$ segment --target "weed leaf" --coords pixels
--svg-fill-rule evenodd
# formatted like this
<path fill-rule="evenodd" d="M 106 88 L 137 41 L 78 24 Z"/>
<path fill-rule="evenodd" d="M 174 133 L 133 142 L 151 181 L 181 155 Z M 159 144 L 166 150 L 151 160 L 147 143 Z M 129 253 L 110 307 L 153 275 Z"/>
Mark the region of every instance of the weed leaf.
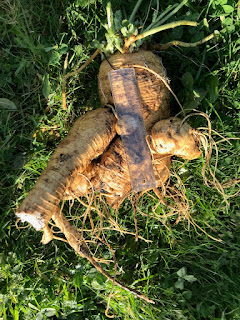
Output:
<path fill-rule="evenodd" d="M 43 78 L 42 92 L 45 98 L 48 99 L 49 95 L 50 95 L 51 87 L 49 79 L 49 74 L 45 74 Z"/>
<path fill-rule="evenodd" d="M 186 268 L 184 267 L 180 269 L 177 271 L 177 274 L 180 278 L 184 278 L 186 276 L 187 272 Z"/>
<path fill-rule="evenodd" d="M 179 278 L 177 282 L 175 284 L 175 288 L 182 290 L 184 289 L 184 279 L 183 278 Z"/>
<path fill-rule="evenodd" d="M 185 275 L 184 278 L 185 280 L 191 283 L 195 282 L 197 279 L 198 278 L 196 278 L 192 275 Z"/>
<path fill-rule="evenodd" d="M 17 110 L 17 108 L 14 102 L 8 99 L 4 98 L 0 98 L 0 109 L 13 110 Z"/>
<path fill-rule="evenodd" d="M 186 300 L 190 300 L 192 296 L 192 291 L 188 290 L 186 291 L 185 292 L 184 290 L 183 295 Z"/>
<path fill-rule="evenodd" d="M 223 5 L 223 8 L 226 14 L 227 13 L 228 14 L 233 12 L 234 10 L 234 8 L 232 6 L 228 5 Z"/>
<path fill-rule="evenodd" d="M 192 76 L 190 72 L 186 72 L 182 77 L 182 83 L 184 87 L 189 89 L 193 87 L 193 85 L 194 81 Z"/>

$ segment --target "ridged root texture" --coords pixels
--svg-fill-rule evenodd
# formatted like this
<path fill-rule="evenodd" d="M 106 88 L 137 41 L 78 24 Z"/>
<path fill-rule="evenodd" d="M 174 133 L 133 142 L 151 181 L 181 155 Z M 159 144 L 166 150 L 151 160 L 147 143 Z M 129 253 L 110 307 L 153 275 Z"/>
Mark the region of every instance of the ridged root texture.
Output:
<path fill-rule="evenodd" d="M 43 228 L 51 218 L 52 214 L 57 210 L 60 202 L 63 198 L 67 183 L 74 171 L 80 173 L 86 170 L 92 160 L 100 156 L 108 146 L 116 133 L 116 118 L 108 109 L 101 108 L 89 112 L 77 120 L 67 136 L 59 145 L 51 157 L 47 167 L 37 181 L 33 188 L 17 210 L 16 215 L 23 221 L 27 221 L 32 224 L 34 228 L 38 230 Z"/>
<path fill-rule="evenodd" d="M 174 155 L 188 160 L 192 160 L 199 157 L 201 155 L 200 146 L 200 142 L 198 136 L 198 132 L 190 127 L 187 123 L 178 118 L 169 118 L 158 122 L 154 125 L 151 131 L 150 141 L 151 149 L 153 150 L 158 154 Z"/>
<path fill-rule="evenodd" d="M 113 105 L 113 100 L 111 90 L 111 88 L 108 77 L 108 73 L 114 69 L 117 69 L 126 67 L 134 67 L 138 86 L 142 105 L 143 116 L 147 132 L 152 125 L 152 124 L 159 120 L 167 118 L 170 116 L 169 98 L 169 92 L 162 80 L 152 73 L 151 72 L 140 67 L 135 67 L 133 65 L 146 67 L 157 73 L 167 81 L 166 72 L 159 58 L 150 51 L 142 50 L 136 53 L 125 53 L 123 54 L 119 53 L 115 54 L 108 59 L 103 61 L 99 70 L 99 95 L 103 105 L 107 103 Z"/>
<path fill-rule="evenodd" d="M 105 196 L 108 203 L 114 208 L 118 208 L 121 203 L 131 191 L 131 183 L 124 151 L 120 137 L 116 136 L 109 147 L 99 159 L 91 164 L 83 174 L 79 175 L 76 173 L 72 178 L 66 191 L 66 197 L 67 199 L 83 196 L 92 191 L 99 191 Z M 168 118 L 170 119 L 161 120 L 154 125 L 151 131 L 151 134 L 147 136 L 152 155 L 153 167 L 157 183 L 157 187 L 163 187 L 170 174 L 170 166 L 171 156 L 175 155 L 190 160 L 195 159 L 201 155 L 197 131 L 191 128 L 187 123 L 183 123 L 181 119 L 175 118 Z"/>
<path fill-rule="evenodd" d="M 83 175 L 79 175 L 76 173 L 72 178 L 66 190 L 66 194 L 65 199 L 69 199 L 83 196 L 92 191 L 90 190 L 98 191 L 105 196 L 107 201 L 111 207 L 117 209 L 122 202 L 130 192 L 132 190 L 130 177 L 124 151 L 120 137 L 116 137 L 111 144 L 108 150 L 103 155 L 98 163 L 96 162 L 86 170 Z M 170 156 L 153 155 L 153 165 L 155 176 L 157 183 L 157 187 L 162 187 L 164 183 L 169 177 L 170 163 Z"/>

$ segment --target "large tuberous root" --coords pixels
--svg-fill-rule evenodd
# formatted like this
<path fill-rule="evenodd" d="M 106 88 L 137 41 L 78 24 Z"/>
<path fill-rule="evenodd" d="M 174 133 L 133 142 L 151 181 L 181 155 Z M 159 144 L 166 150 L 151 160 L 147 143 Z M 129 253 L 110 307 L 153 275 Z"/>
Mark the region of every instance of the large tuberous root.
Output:
<path fill-rule="evenodd" d="M 80 197 L 95 191 L 99 192 L 106 197 L 108 204 L 116 210 L 122 202 L 131 191 L 131 183 L 124 151 L 120 137 L 116 137 L 109 147 L 97 161 L 93 161 L 85 171 L 80 173 L 76 172 L 71 176 L 64 195 L 64 199 L 72 199 Z M 198 132 L 190 127 L 187 123 L 183 123 L 181 119 L 177 118 L 170 118 L 157 122 L 152 128 L 151 133 L 148 137 L 148 141 L 152 154 L 153 167 L 157 184 L 157 187 L 163 188 L 165 183 L 169 177 L 170 173 L 170 162 L 173 155 L 190 160 L 197 158 L 201 155 Z"/>
<path fill-rule="evenodd" d="M 34 187 L 16 211 L 16 215 L 23 221 L 29 222 L 36 230 L 45 229 L 54 212 L 58 209 L 59 204 L 63 197 L 69 177 L 76 171 L 80 173 L 84 171 L 94 159 L 100 156 L 107 147 L 116 134 L 115 126 L 116 124 L 116 117 L 106 108 L 101 108 L 89 112 L 77 120 L 67 136 L 60 144 L 52 155 L 47 167 L 37 181 Z"/>
<path fill-rule="evenodd" d="M 16 212 L 17 216 L 23 221 L 28 221 L 35 229 L 44 231 L 42 242 L 46 244 L 53 239 L 58 239 L 48 225 L 51 218 L 65 236 L 66 240 L 78 254 L 87 259 L 103 274 L 112 282 L 128 291 L 149 302 L 154 302 L 140 293 L 123 285 L 101 267 L 90 251 L 81 233 L 73 226 L 68 221 L 63 215 L 59 208 L 60 201 L 67 199 L 77 199 L 97 191 L 104 196 L 110 206 L 117 209 L 121 203 L 131 192 L 131 181 L 128 171 L 128 166 L 120 137 L 116 135 L 116 118 L 108 109 L 100 108 L 87 114 L 78 120 L 68 135 L 60 144 L 51 158 L 47 167 L 32 190 Z M 170 118 L 158 122 L 153 126 L 148 137 L 149 147 L 151 148 L 154 171 L 158 187 L 163 187 L 170 174 L 170 164 L 171 156 L 175 155 L 188 159 L 194 159 L 201 155 L 197 132 L 177 118 Z"/>

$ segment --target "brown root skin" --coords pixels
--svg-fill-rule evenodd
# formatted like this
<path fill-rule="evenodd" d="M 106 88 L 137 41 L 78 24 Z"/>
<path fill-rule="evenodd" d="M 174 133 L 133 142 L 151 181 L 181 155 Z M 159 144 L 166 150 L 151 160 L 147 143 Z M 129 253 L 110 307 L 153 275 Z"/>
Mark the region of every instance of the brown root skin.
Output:
<path fill-rule="evenodd" d="M 154 125 L 151 131 L 150 142 L 152 150 L 158 154 L 162 155 L 166 154 L 174 155 L 188 160 L 192 160 L 199 157 L 202 154 L 199 148 L 200 144 L 198 137 L 197 131 L 191 128 L 187 123 L 183 123 L 181 119 L 177 118 L 169 118 L 158 122 Z"/>
<path fill-rule="evenodd" d="M 52 230 L 47 226 L 49 225 L 47 225 L 41 230 L 43 231 L 43 235 L 42 238 L 41 243 L 46 244 L 47 244 L 54 238 Z"/>
<path fill-rule="evenodd" d="M 83 196 L 92 192 L 93 191 L 98 191 L 105 196 L 108 203 L 112 208 L 117 209 L 127 196 L 132 190 L 130 177 L 124 151 L 120 137 L 116 137 L 112 142 L 108 150 L 104 152 L 98 164 L 93 163 L 94 170 L 92 169 L 87 171 L 82 175 L 74 175 L 68 188 L 66 188 L 65 195 L 66 193 L 65 199 L 72 199 Z M 170 168 L 170 164 L 171 156 L 163 156 L 155 154 L 153 157 L 153 165 L 155 176 L 157 183 L 157 187 L 162 187 L 169 176 Z"/>
<path fill-rule="evenodd" d="M 131 183 L 122 143 L 120 137 L 116 137 L 112 142 L 107 150 L 102 155 L 98 162 L 93 162 L 82 175 L 75 174 L 70 181 L 68 187 L 65 192 L 65 198 L 72 199 L 91 193 L 91 191 L 98 191 L 105 196 L 108 203 L 115 209 L 125 198 L 131 190 Z"/>
<path fill-rule="evenodd" d="M 94 188 L 92 184 L 91 179 L 95 176 L 97 168 L 97 163 L 99 163 L 95 160 L 93 160 L 90 165 L 86 168 L 86 170 L 80 173 L 81 172 L 76 171 L 68 178 L 63 200 L 69 200 L 77 198 L 87 194 L 92 191 L 94 191 Z"/>
<path fill-rule="evenodd" d="M 104 60 L 101 65 L 99 71 L 99 93 L 100 99 L 103 105 L 108 104 L 114 105 L 112 96 L 110 83 L 108 77 L 108 73 L 114 69 L 129 67 L 133 67 L 134 65 L 138 65 L 138 67 L 134 67 L 136 76 L 137 83 L 141 100 L 143 114 L 146 130 L 148 131 L 151 126 L 157 121 L 170 117 L 169 91 L 161 79 L 147 70 L 140 67 L 147 67 L 163 78 L 167 81 L 166 72 L 158 56 L 157 56 L 150 51 L 140 49 L 137 53 L 117 53 L 111 56 L 108 60 Z"/>
<path fill-rule="evenodd" d="M 158 56 L 149 51 L 141 50 L 136 53 L 118 53 L 113 55 L 109 59 L 102 62 L 99 72 L 99 93 L 102 104 L 107 104 L 114 105 L 108 76 L 108 72 L 114 69 L 136 66 L 135 71 L 137 83 L 141 100 L 144 122 L 148 132 L 154 123 L 158 120 L 168 118 L 170 114 L 169 97 L 169 91 L 165 84 L 161 79 L 165 79 L 167 82 L 166 72 Z M 93 190 L 97 190 L 106 196 L 107 201 L 112 207 L 117 208 L 131 190 L 131 184 L 124 152 L 120 138 L 116 138 L 111 144 L 108 150 L 102 155 L 101 160 L 98 164 L 92 163 L 82 175 L 75 174 L 69 182 L 68 186 L 65 193 L 65 199 L 70 199 L 85 195 Z M 155 175 L 159 186 L 162 186 L 169 176 L 170 161 L 170 157 L 161 157 L 155 154 L 153 157 Z M 117 131 L 119 134 L 119 129 L 117 126 Z M 150 68 L 147 71 L 146 67 Z M 150 72 L 151 69 L 154 73 Z"/>
<path fill-rule="evenodd" d="M 82 175 L 78 175 L 73 176 L 69 188 L 66 189 L 65 194 L 71 194 L 72 199 L 83 196 L 92 191 L 98 191 L 105 196 L 107 201 L 112 208 L 117 209 L 122 202 L 131 191 L 131 183 L 124 151 L 120 137 L 116 137 L 112 142 L 108 148 L 99 159 L 99 163 L 93 162 Z M 197 131 L 193 129 L 186 123 L 182 123 L 182 120 L 177 118 L 168 118 L 170 119 L 161 120 L 154 125 L 148 138 L 149 146 L 152 152 L 153 165 L 157 186 L 163 188 L 166 181 L 169 177 L 170 173 L 170 168 L 171 156 L 175 155 L 190 160 L 195 159 L 201 155 Z"/>
<path fill-rule="evenodd" d="M 28 221 L 37 231 L 45 227 L 53 214 L 58 208 L 59 203 L 63 198 L 69 176 L 75 171 L 81 173 L 87 168 L 93 159 L 101 155 L 114 137 L 116 133 L 115 127 L 116 123 L 116 117 L 106 108 L 100 108 L 89 112 L 77 120 L 65 139 L 61 142 L 51 157 L 47 167 L 37 181 L 34 187 L 17 210 L 16 215 L 23 221 Z"/>
<path fill-rule="evenodd" d="M 117 285 L 150 303 L 154 302 L 138 292 L 123 285 L 105 271 L 91 254 L 82 236 L 75 227 L 71 226 L 63 215 L 59 213 L 59 203 L 63 198 L 74 199 L 96 190 L 105 196 L 107 201 L 113 208 L 117 208 L 131 190 L 131 182 L 120 136 L 116 136 L 116 117 L 107 109 L 100 108 L 86 114 L 76 122 L 68 135 L 60 144 L 52 156 L 47 167 L 27 197 L 22 203 L 16 213 L 22 220 L 30 222 L 35 229 L 43 231 L 42 243 L 47 243 L 55 238 L 51 230 L 48 226 L 48 222 L 52 218 L 57 226 L 64 234 L 68 242 L 77 254 L 89 260 L 96 269 Z M 165 70 L 159 58 L 151 52 L 141 49 L 138 53 L 115 54 L 101 64 L 99 75 L 99 88 L 100 98 L 103 105 L 107 103 L 113 105 L 112 95 L 108 78 L 108 72 L 115 68 L 134 67 L 142 105 L 143 117 L 149 138 L 149 145 L 152 152 L 153 165 L 158 187 L 162 187 L 169 176 L 171 156 L 176 155 L 188 159 L 193 159 L 200 155 L 195 135 L 195 131 L 178 119 L 168 119 L 170 114 L 169 97 L 169 90 L 166 84 L 167 80 Z"/>

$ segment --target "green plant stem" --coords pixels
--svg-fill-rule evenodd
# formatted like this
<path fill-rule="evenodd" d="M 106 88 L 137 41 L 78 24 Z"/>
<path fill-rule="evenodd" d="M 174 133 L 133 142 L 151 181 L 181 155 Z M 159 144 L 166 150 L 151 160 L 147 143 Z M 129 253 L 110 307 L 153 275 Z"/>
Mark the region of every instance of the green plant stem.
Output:
<path fill-rule="evenodd" d="M 132 23 L 135 17 L 137 11 L 141 4 L 143 0 L 138 0 L 138 1 L 135 6 L 133 10 L 129 19 L 129 22 Z"/>
<path fill-rule="evenodd" d="M 191 21 L 184 20 L 180 21 L 169 23 L 159 27 L 151 29 L 151 30 L 143 32 L 143 33 L 135 37 L 135 41 L 140 40 L 154 34 L 165 30 L 174 28 L 180 26 L 184 25 L 189 26 L 195 26 L 195 28 L 198 24 L 197 22 Z"/>
<path fill-rule="evenodd" d="M 154 14 L 155 17 L 157 17 L 159 12 L 159 0 L 157 0 L 157 6 L 156 10 Z M 153 22 L 154 24 L 156 20 L 154 17 L 152 21 L 153 21 Z"/>
<path fill-rule="evenodd" d="M 142 30 L 144 30 L 144 27 L 149 15 L 150 10 L 151 6 L 151 1 L 149 4 L 147 13 L 144 21 L 142 26 Z"/>
<path fill-rule="evenodd" d="M 177 12 L 189 1 L 187 0 L 183 0 L 175 9 L 164 18 L 161 21 L 159 18 L 160 22 L 159 20 L 157 24 L 155 24 L 155 27 L 157 27 L 161 25 L 166 21 Z"/>
<path fill-rule="evenodd" d="M 173 4 L 175 5 L 169 7 L 164 11 L 160 14 L 160 16 L 148 26 L 145 30 L 145 31 L 149 30 L 155 26 L 156 26 L 156 25 L 159 21 L 161 19 L 167 14 L 170 12 L 168 11 L 170 11 L 177 6 L 177 4 Z"/>
<path fill-rule="evenodd" d="M 184 0 L 178 5 L 176 4 L 171 7 L 167 9 L 156 19 L 155 23 L 153 23 L 145 30 L 149 30 L 153 27 L 157 27 L 161 25 L 177 12 L 188 2 L 188 0 Z M 171 12 L 164 18 L 163 18 L 170 10 L 174 8 L 175 6 L 175 9 Z"/>
<path fill-rule="evenodd" d="M 113 17 L 113 14 L 111 6 L 111 2 L 108 2 L 106 7 L 107 17 L 109 31 L 110 29 L 114 35 L 115 32 Z"/>

